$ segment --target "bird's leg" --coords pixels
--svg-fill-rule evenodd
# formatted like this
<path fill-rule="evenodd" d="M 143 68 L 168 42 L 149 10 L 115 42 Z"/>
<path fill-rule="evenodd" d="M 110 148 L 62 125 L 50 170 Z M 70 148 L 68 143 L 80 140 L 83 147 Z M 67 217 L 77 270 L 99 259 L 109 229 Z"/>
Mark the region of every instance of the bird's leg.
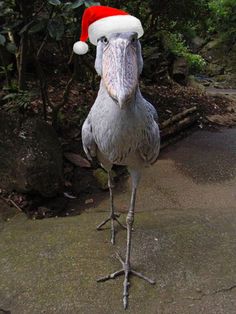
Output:
<path fill-rule="evenodd" d="M 114 205 L 113 192 L 111 178 L 111 173 L 112 172 L 108 171 L 108 183 L 110 198 L 110 214 L 108 218 L 103 221 L 97 226 L 97 230 L 101 230 L 102 227 L 109 221 L 111 221 L 111 243 L 114 244 L 115 244 L 115 234 L 114 221 L 116 221 L 121 227 L 126 228 L 118 219 L 120 215 L 114 212 Z"/>
<path fill-rule="evenodd" d="M 116 277 L 121 275 L 124 274 L 123 291 L 123 304 L 125 309 L 127 308 L 128 304 L 129 288 L 130 284 L 129 279 L 130 274 L 136 276 L 145 280 L 151 284 L 155 284 L 155 281 L 132 269 L 130 264 L 131 246 L 132 227 L 134 220 L 134 213 L 136 194 L 136 186 L 133 186 L 130 206 L 127 217 L 126 221 L 127 223 L 127 240 L 126 255 L 125 260 L 124 262 L 118 254 L 117 256 L 122 265 L 122 269 L 119 270 L 107 276 L 98 279 L 97 281 L 100 282 L 115 278 Z"/>
<path fill-rule="evenodd" d="M 131 198 L 130 209 L 129 209 L 126 221 L 127 223 L 127 243 L 126 252 L 125 263 L 123 263 L 124 275 L 125 276 L 123 284 L 124 287 L 123 292 L 123 304 L 125 309 L 127 308 L 128 304 L 128 300 L 129 292 L 128 292 L 130 284 L 129 279 L 129 275 L 132 274 L 147 281 L 151 284 L 155 284 L 155 281 L 151 279 L 132 269 L 131 266 L 130 262 L 131 248 L 132 228 L 134 220 L 134 214 L 136 195 L 136 187 L 133 187 L 132 192 Z"/>

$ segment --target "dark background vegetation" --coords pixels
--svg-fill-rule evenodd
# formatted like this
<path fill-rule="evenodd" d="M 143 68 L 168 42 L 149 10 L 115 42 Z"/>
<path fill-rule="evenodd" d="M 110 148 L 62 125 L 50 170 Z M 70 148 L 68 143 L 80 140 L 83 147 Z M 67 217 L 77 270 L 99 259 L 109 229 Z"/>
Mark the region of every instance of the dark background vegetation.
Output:
<path fill-rule="evenodd" d="M 190 73 L 194 74 L 202 72 L 206 63 L 203 57 L 199 55 L 195 46 L 194 39 L 200 38 L 203 46 L 214 36 L 222 37 L 230 48 L 236 41 L 236 0 L 170 0 L 164 1 L 158 0 L 126 1 L 118 0 L 112 1 L 104 0 L 99 2 L 79 0 L 72 1 L 54 0 L 38 0 L 34 1 L 20 0 L 5 0 L 0 2 L 0 78 L 2 90 L 1 95 L 1 106 L 7 110 L 24 112 L 28 110 L 43 116 L 46 120 L 51 121 L 57 129 L 62 122 L 68 123 L 68 118 L 81 124 L 88 107 L 94 99 L 93 91 L 98 87 L 98 79 L 93 68 L 95 49 L 91 44 L 89 52 L 86 56 L 77 56 L 72 53 L 73 42 L 79 40 L 82 15 L 86 7 L 98 4 L 112 6 L 126 10 L 131 14 L 137 16 L 142 22 L 146 33 L 141 40 L 144 54 L 145 66 L 142 78 L 145 85 L 151 85 L 157 83 L 163 85 L 170 81 L 172 62 L 177 57 L 184 57 L 190 68 Z M 68 99 L 74 92 L 77 103 L 76 108 L 72 108 Z M 62 120 L 66 117 L 66 121 Z"/>

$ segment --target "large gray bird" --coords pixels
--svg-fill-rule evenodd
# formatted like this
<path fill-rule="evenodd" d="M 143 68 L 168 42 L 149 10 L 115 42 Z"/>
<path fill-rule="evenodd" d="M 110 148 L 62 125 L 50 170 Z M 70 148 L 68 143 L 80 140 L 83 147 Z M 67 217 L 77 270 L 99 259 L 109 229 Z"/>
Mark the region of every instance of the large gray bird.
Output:
<path fill-rule="evenodd" d="M 155 281 L 148 278 L 132 269 L 130 261 L 131 249 L 131 236 L 134 216 L 136 193 L 141 174 L 144 167 L 148 165 L 152 165 L 157 159 L 160 147 L 160 141 L 159 130 L 156 111 L 152 105 L 142 97 L 139 87 L 138 79 L 143 67 L 143 61 L 141 53 L 141 46 L 136 33 L 132 32 L 110 34 L 108 37 L 103 37 L 98 40 L 95 67 L 96 71 L 101 77 L 100 87 L 97 98 L 88 115 L 82 127 L 82 139 L 84 149 L 88 158 L 97 157 L 103 167 L 108 173 L 108 184 L 110 192 L 110 216 L 97 227 L 98 230 L 109 221 L 111 221 L 111 241 L 114 245 L 115 239 L 115 235 L 114 222 L 121 224 L 118 219 L 118 215 L 114 212 L 113 195 L 111 180 L 111 171 L 113 164 L 127 166 L 131 176 L 132 182 L 132 192 L 130 204 L 126 221 L 127 223 L 127 245 L 125 261 L 118 257 L 122 265 L 121 269 L 107 276 L 98 279 L 98 281 L 104 281 L 115 277 L 124 274 L 124 283 L 123 300 L 124 308 L 127 308 L 128 302 L 128 298 L 129 278 L 130 274 L 137 276 L 154 285 Z"/>

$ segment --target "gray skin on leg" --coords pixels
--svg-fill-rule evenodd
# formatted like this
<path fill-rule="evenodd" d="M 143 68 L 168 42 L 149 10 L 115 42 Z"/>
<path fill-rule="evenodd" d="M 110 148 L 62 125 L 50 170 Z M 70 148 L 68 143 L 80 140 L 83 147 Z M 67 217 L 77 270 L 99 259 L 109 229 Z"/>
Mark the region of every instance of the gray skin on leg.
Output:
<path fill-rule="evenodd" d="M 106 223 L 110 221 L 111 223 L 111 242 L 114 246 L 115 242 L 115 231 L 114 222 L 116 221 L 122 228 L 126 229 L 126 225 L 125 227 L 118 219 L 120 215 L 114 212 L 114 203 L 113 192 L 112 183 L 111 172 L 109 169 L 108 174 L 108 184 L 110 196 L 110 214 L 108 218 L 103 221 L 97 226 L 97 230 L 102 230 L 102 228 Z"/>
<path fill-rule="evenodd" d="M 127 309 L 128 305 L 129 288 L 130 286 L 129 278 L 131 274 L 135 276 L 145 280 L 151 284 L 155 284 L 155 281 L 132 269 L 130 261 L 131 247 L 132 230 L 134 219 L 134 215 L 135 205 L 137 186 L 139 181 L 140 175 L 137 171 L 130 170 L 131 175 L 132 179 L 132 191 L 130 205 L 126 220 L 127 226 L 127 243 L 125 261 L 123 261 L 118 252 L 116 256 L 121 263 L 122 264 L 122 268 L 115 272 L 106 276 L 99 278 L 96 282 L 102 282 L 106 281 L 110 279 L 114 279 L 119 276 L 124 274 L 123 291 L 123 303 L 124 309 Z"/>

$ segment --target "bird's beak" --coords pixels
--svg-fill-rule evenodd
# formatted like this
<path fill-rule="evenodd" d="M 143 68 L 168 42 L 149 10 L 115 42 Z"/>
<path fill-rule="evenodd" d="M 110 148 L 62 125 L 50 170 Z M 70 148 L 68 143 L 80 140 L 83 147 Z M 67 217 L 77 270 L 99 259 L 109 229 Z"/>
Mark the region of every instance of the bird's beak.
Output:
<path fill-rule="evenodd" d="M 136 88 L 138 84 L 138 72 L 137 55 L 135 47 L 131 44 L 129 40 L 117 37 L 114 41 L 110 42 L 108 46 L 104 49 L 103 58 L 103 62 L 102 77 L 107 90 L 110 96 L 117 101 L 120 107 L 123 108 L 125 104 L 129 103 L 133 96 L 135 92 Z"/>

